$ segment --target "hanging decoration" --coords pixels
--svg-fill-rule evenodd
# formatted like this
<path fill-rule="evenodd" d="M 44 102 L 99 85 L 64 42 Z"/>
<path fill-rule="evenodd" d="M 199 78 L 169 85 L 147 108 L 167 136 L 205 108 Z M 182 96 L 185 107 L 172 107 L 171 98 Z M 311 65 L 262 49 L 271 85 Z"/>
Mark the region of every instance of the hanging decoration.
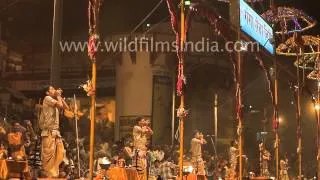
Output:
<path fill-rule="evenodd" d="M 311 55 L 320 54 L 320 51 L 317 50 L 317 46 L 318 46 L 320 40 L 318 37 L 307 35 L 300 36 L 296 35 L 298 33 L 295 33 L 295 35 L 287 40 L 287 41 L 281 44 L 276 48 L 276 52 L 278 55 L 291 56 L 304 55 L 302 56 L 311 57 L 306 55 Z"/>
<path fill-rule="evenodd" d="M 100 9 L 103 0 L 89 0 L 88 13 L 89 31 L 88 50 L 88 54 L 89 58 L 92 63 L 95 63 L 96 59 L 96 56 L 98 52 L 100 38 L 98 34 L 97 26 L 97 18 L 99 17 Z M 87 92 L 87 96 L 91 96 L 95 94 L 95 85 L 92 84 L 91 81 L 92 80 L 88 80 L 86 84 L 80 86 Z"/>
<path fill-rule="evenodd" d="M 315 80 L 319 81 L 320 79 L 320 70 L 318 69 L 313 71 L 306 77 L 311 80 Z"/>
<path fill-rule="evenodd" d="M 87 96 L 91 96 L 95 94 L 95 89 L 93 88 L 91 80 L 87 80 L 86 83 L 80 85 L 79 87 L 83 89 L 87 94 Z"/>
<path fill-rule="evenodd" d="M 305 31 L 315 26 L 316 25 L 316 21 L 314 20 L 309 16 L 301 10 L 289 7 L 278 7 L 275 9 L 270 9 L 265 12 L 261 15 L 265 20 L 274 25 L 273 29 L 275 29 L 275 33 L 278 34 L 291 34 L 295 32 L 300 32 Z"/>
<path fill-rule="evenodd" d="M 271 75 L 267 69 L 267 67 L 265 65 L 263 60 L 259 54 L 257 53 L 255 57 L 255 58 L 258 62 L 260 66 L 265 74 L 266 79 L 267 81 L 268 87 L 268 91 L 272 101 L 273 106 L 274 106 L 273 108 L 275 109 L 274 93 L 273 89 L 274 85 L 272 82 L 272 78 Z M 279 120 L 276 118 L 274 118 L 273 121 L 273 128 L 274 130 L 278 129 L 279 125 Z M 274 117 L 276 117 L 275 115 Z"/>
<path fill-rule="evenodd" d="M 255 57 L 255 58 L 258 62 L 260 66 L 265 74 L 266 79 L 268 84 L 268 91 L 272 100 L 272 104 L 274 100 L 273 87 L 272 79 L 271 75 L 268 70 L 264 63 L 264 62 L 261 56 L 257 53 Z"/>
<path fill-rule="evenodd" d="M 98 34 L 94 33 L 92 33 L 89 38 L 88 45 L 88 55 L 91 61 L 95 61 L 96 59 L 96 55 L 98 51 L 98 45 L 99 47 L 98 43 L 100 38 L 99 38 Z"/>
<path fill-rule="evenodd" d="M 183 107 L 179 107 L 177 110 L 177 117 L 182 118 L 187 116 L 188 114 L 188 110 L 184 109 Z"/>
<path fill-rule="evenodd" d="M 184 75 L 184 66 L 182 60 L 182 55 L 183 51 L 180 46 L 180 38 L 181 34 L 179 34 L 179 32 L 177 14 L 174 7 L 173 0 L 166 0 L 168 9 L 170 14 L 170 20 L 172 29 L 176 37 L 176 49 L 178 60 L 178 65 L 177 84 L 176 86 L 177 90 L 177 95 L 180 96 L 183 94 L 183 87 L 186 83 L 186 78 Z M 187 33 L 185 32 L 180 32 L 183 33 Z"/>
<path fill-rule="evenodd" d="M 295 61 L 294 64 L 295 67 L 298 67 L 302 69 L 309 70 L 314 70 L 315 68 L 315 63 L 317 58 L 317 54 L 307 54 L 309 55 L 304 55 L 298 58 L 300 58 L 300 59 Z"/>
<path fill-rule="evenodd" d="M 314 55 L 315 58 L 313 71 L 309 74 L 308 74 L 307 78 L 311 80 L 315 80 L 319 82 L 320 80 L 320 64 L 319 53 L 318 55 Z M 320 46 L 319 44 L 318 49 L 320 49 L 319 45 Z M 320 41 L 319 42 L 320 44 Z M 318 85 L 319 87 L 319 84 Z"/>
<path fill-rule="evenodd" d="M 88 50 L 88 55 L 91 61 L 95 61 L 98 50 L 98 45 L 100 38 L 98 34 L 97 27 L 97 18 L 99 17 L 100 9 L 103 0 L 89 0 L 88 13 L 89 31 Z"/>

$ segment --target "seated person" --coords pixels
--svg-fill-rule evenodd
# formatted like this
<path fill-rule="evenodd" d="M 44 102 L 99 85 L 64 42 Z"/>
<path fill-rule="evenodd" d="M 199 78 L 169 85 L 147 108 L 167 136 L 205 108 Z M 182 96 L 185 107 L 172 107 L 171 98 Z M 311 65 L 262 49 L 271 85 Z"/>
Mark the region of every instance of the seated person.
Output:
<path fill-rule="evenodd" d="M 10 153 L 10 157 L 11 157 L 16 160 L 22 160 L 26 159 L 25 146 L 25 144 L 29 144 L 26 142 L 26 137 L 25 135 L 26 129 L 18 123 L 16 122 L 14 122 L 11 130 L 8 134 L 8 140 Z"/>

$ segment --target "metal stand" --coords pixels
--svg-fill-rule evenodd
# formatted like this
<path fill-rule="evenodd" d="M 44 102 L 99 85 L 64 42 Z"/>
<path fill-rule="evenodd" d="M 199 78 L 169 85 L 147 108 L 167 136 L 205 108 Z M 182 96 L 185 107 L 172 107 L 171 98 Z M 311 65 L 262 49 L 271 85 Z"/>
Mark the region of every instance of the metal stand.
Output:
<path fill-rule="evenodd" d="M 216 159 L 218 155 L 217 154 L 216 147 L 214 141 L 212 137 L 212 135 L 209 135 L 211 143 L 212 143 L 212 146 L 215 156 Z"/>
<path fill-rule="evenodd" d="M 78 109 L 76 99 L 75 93 L 74 95 L 74 118 L 75 122 L 76 134 L 76 140 L 77 154 L 77 158 L 78 162 L 77 160 L 78 168 L 78 174 L 79 178 L 81 177 L 80 164 L 80 157 L 79 142 L 79 138 L 78 123 L 78 114 L 77 116 Z"/>

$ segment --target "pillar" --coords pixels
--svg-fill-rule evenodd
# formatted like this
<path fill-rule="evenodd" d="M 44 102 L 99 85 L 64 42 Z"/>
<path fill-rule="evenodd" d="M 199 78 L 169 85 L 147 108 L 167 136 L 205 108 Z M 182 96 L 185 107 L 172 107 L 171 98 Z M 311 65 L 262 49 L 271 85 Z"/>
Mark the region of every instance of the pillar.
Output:
<path fill-rule="evenodd" d="M 143 51 L 140 52 L 132 53 L 126 52 L 122 53 L 121 60 L 116 65 L 116 112 L 115 135 L 115 140 L 118 140 L 128 134 L 132 135 L 132 127 L 137 123 L 133 120 L 137 117 L 140 116 L 150 119 L 154 133 L 152 137 L 152 144 L 169 143 L 170 141 L 171 123 L 171 100 L 172 92 L 171 71 L 168 67 L 167 55 L 163 53 L 159 54 Z"/>
<path fill-rule="evenodd" d="M 150 64 L 149 57 L 149 53 L 145 52 L 139 52 L 135 53 L 123 52 L 120 62 L 116 63 L 116 119 L 115 136 L 116 140 L 117 140 L 129 133 L 131 133 L 131 127 L 135 124 L 134 119 L 139 116 L 143 116 L 147 118 L 151 118 L 152 110 L 152 70 Z"/>

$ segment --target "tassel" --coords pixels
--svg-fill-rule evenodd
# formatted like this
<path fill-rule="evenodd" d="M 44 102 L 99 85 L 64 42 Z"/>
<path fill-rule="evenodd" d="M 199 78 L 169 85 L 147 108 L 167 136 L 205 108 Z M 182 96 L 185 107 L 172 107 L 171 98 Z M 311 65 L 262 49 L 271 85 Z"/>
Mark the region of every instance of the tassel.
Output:
<path fill-rule="evenodd" d="M 88 54 L 89 58 L 93 61 L 96 59 L 96 55 L 98 51 L 98 46 L 99 46 L 98 42 L 99 40 L 99 36 L 96 34 L 92 34 L 91 36 L 90 34 L 88 45 Z"/>

